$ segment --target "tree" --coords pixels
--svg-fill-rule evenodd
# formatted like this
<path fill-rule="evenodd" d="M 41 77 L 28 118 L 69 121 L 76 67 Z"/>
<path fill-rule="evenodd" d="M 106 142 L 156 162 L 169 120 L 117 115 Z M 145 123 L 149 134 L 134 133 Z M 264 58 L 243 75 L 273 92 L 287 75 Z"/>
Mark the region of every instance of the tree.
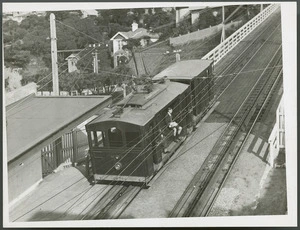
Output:
<path fill-rule="evenodd" d="M 10 46 L 10 47 L 4 49 L 4 62 L 7 67 L 14 68 L 25 68 L 26 66 L 30 61 L 30 52 L 28 51 L 20 50 L 14 46 Z"/>
<path fill-rule="evenodd" d="M 7 91 L 11 91 L 20 87 L 21 87 L 21 83 L 22 77 L 18 72 L 10 68 L 8 68 L 4 67 L 5 86 L 5 88 Z"/>
<path fill-rule="evenodd" d="M 37 74 L 32 75 L 28 74 L 24 74 L 23 77 L 22 81 L 22 85 L 25 85 L 31 82 L 35 82 L 38 86 L 38 90 L 45 91 L 52 91 L 52 76 L 50 71 L 45 69 L 42 69 L 44 70 L 40 70 Z"/>
<path fill-rule="evenodd" d="M 131 51 L 133 51 L 133 49 L 139 47 L 140 45 L 140 40 L 138 39 L 134 39 L 131 38 L 123 40 L 127 42 L 127 44 L 122 47 L 123 50 L 127 49 Z"/>

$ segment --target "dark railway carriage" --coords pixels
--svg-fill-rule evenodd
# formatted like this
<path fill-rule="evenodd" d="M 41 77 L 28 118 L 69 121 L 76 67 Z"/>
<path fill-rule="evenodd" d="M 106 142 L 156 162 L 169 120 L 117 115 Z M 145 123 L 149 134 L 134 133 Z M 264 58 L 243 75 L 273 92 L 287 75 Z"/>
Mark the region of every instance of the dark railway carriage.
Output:
<path fill-rule="evenodd" d="M 193 114 L 196 116 L 201 116 L 205 111 L 208 107 L 214 96 L 213 85 L 214 85 L 213 74 L 213 60 L 198 59 L 194 60 L 185 60 L 177 62 L 167 68 L 152 78 L 155 81 L 165 78 L 169 79 L 171 81 L 184 83 L 190 85 L 191 89 L 191 93 L 193 110 Z"/>
<path fill-rule="evenodd" d="M 170 156 L 169 153 L 164 153 L 164 149 L 172 143 L 172 130 L 168 129 L 165 120 L 168 107 L 173 107 L 173 116 L 182 128 L 184 133 L 188 122 L 187 114 L 188 108 L 187 103 L 190 96 L 190 86 L 177 82 L 164 81 L 163 83 L 155 83 L 151 86 L 152 90 L 149 92 L 139 90 L 123 99 L 118 105 L 118 109 L 109 109 L 102 115 L 85 126 L 88 134 L 91 162 L 95 181 L 121 181 L 148 182 L 151 178 L 162 166 Z"/>

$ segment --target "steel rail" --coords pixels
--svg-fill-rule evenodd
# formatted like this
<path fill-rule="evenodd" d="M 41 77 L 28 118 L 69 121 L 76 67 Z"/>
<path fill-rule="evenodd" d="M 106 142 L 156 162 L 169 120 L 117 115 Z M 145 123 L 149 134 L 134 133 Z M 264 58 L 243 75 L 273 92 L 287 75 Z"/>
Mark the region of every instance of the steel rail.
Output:
<path fill-rule="evenodd" d="M 264 101 L 263 104 L 259 110 L 259 111 L 254 120 L 253 123 L 248 131 L 246 136 L 245 136 L 244 140 L 238 150 L 238 151 L 234 157 L 232 162 L 230 163 L 228 168 L 225 170 L 227 171 L 224 176 L 222 180 L 218 182 L 219 186 L 215 189 L 214 190 L 209 199 L 207 203 L 205 208 L 201 214 L 201 216 L 208 216 L 220 193 L 228 178 L 228 177 L 241 153 L 242 150 L 246 142 L 246 141 L 251 133 L 264 108 L 268 102 L 277 85 L 277 84 L 282 78 L 282 68 L 279 74 L 278 74 L 276 79 L 272 87 Z"/>
<path fill-rule="evenodd" d="M 251 110 L 246 109 L 243 111 L 241 111 L 245 114 L 242 116 L 237 118 L 240 120 L 236 126 L 235 127 L 232 138 L 229 138 L 229 139 L 226 144 L 228 148 L 227 147 L 227 151 L 223 151 L 224 157 L 219 160 L 214 164 L 212 166 L 213 169 L 209 175 L 209 176 L 213 177 L 219 166 L 220 165 L 224 165 L 220 163 L 224 163 L 222 161 L 226 155 L 227 154 L 229 154 L 229 160 L 231 160 L 230 156 L 234 156 L 234 154 L 230 151 L 233 151 L 231 146 L 230 145 L 239 132 L 240 128 L 242 128 L 242 125 L 248 125 L 244 123 L 248 120 L 246 119 L 253 116 L 254 111 L 250 112 Z M 208 185 L 209 181 L 203 187 L 203 191 L 201 191 L 201 194 L 197 195 L 197 201 L 192 203 L 190 210 L 187 211 L 186 215 L 189 216 L 198 216 L 199 212 L 194 211 L 199 203 L 201 196 L 206 188 L 206 185 Z M 258 94 L 255 88 L 253 91 L 255 95 L 254 96 L 250 94 L 249 98 L 251 102 L 252 101 L 255 100 L 252 106 L 253 107 L 255 107 L 260 95 L 261 95 L 265 92 L 263 90 L 268 82 L 268 78 L 262 88 L 261 86 Z M 243 136 L 242 135 L 241 139 L 237 145 L 240 146 L 243 142 L 245 137 Z M 246 103 L 245 106 L 248 107 L 248 103 Z M 270 74 L 270 78 L 274 75 Z M 249 116 L 248 110 L 251 114 Z M 262 83 L 259 80 L 258 83 Z M 225 171 L 226 173 L 226 169 L 225 167 Z M 219 154 L 218 159 L 220 155 Z M 207 178 L 210 179 L 212 178 Z"/>
<path fill-rule="evenodd" d="M 198 172 L 195 178 L 203 183 L 197 183 L 191 187 L 191 184 L 183 195 L 183 196 L 175 206 L 170 215 L 171 216 L 190 216 L 191 213 L 195 205 L 197 200 L 200 199 L 202 192 L 209 181 L 208 178 L 212 177 L 213 173 L 209 173 L 215 171 L 218 165 L 221 161 L 227 150 L 229 149 L 231 141 L 233 140 L 232 136 L 236 136 L 239 126 L 241 126 L 247 117 L 248 108 L 242 112 L 246 115 L 238 117 L 241 119 L 235 121 L 237 125 L 229 126 L 233 122 L 233 118 L 228 126 L 228 127 L 224 132 L 221 138 L 225 136 L 224 140 L 219 139 L 213 149 L 216 153 L 214 156 L 212 153 L 211 157 L 206 160 L 207 167 L 203 171 L 209 171 L 204 174 L 200 168 L 201 177 Z M 257 80 L 255 84 L 238 110 L 235 115 L 234 118 L 236 118 L 236 116 L 244 105 L 249 96 L 250 100 L 251 99 L 251 103 L 254 104 L 255 100 L 253 99 L 257 99 L 259 94 L 257 90 L 254 91 L 254 89 L 259 82 L 263 75 Z M 188 198 L 184 198 L 188 192 L 188 197 L 193 197 L 193 202 L 185 208 L 188 211 L 182 211 L 183 207 L 186 206 Z M 250 98 L 250 94 L 256 93 L 256 97 L 253 96 Z M 274 55 L 270 62 L 266 65 L 269 66 L 273 59 L 275 55 Z M 197 191 L 196 195 L 191 196 L 192 193 L 196 193 L 194 192 Z M 249 103 L 247 103 L 246 109 L 249 107 Z M 217 146 L 223 147 L 218 149 Z M 226 133 L 227 131 L 227 135 L 223 135 Z M 279 51 L 277 50 L 275 54 Z M 197 189 L 195 188 L 200 187 Z"/>

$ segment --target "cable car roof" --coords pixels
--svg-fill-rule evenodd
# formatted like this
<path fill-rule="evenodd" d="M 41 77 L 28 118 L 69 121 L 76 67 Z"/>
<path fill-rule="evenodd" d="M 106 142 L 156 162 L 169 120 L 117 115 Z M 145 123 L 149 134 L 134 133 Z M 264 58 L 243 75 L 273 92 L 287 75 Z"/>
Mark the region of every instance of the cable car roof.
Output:
<path fill-rule="evenodd" d="M 119 117 L 113 117 L 113 109 L 108 111 L 88 124 L 87 127 L 96 125 L 101 122 L 112 121 L 119 121 L 134 124 L 139 126 L 143 126 L 147 124 L 157 113 L 159 111 L 166 107 L 171 101 L 179 95 L 183 93 L 189 86 L 185 84 L 174 82 L 168 81 L 162 84 L 154 84 L 154 90 L 149 94 L 135 94 L 129 95 L 118 104 L 124 107 L 122 112 Z"/>
<path fill-rule="evenodd" d="M 183 60 L 175 63 L 153 77 L 152 80 L 159 80 L 166 77 L 168 79 L 173 80 L 177 79 L 177 80 L 181 79 L 182 80 L 190 80 L 198 76 L 210 66 L 213 62 L 213 60 L 200 59 L 196 59 L 194 60 Z"/>

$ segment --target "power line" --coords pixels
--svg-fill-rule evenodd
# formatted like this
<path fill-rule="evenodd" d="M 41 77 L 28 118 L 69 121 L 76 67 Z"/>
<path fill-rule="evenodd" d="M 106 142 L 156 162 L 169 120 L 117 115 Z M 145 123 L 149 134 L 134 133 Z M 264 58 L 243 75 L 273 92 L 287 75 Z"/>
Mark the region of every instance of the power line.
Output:
<path fill-rule="evenodd" d="M 16 220 L 20 218 L 30 212 L 34 209 L 38 207 L 44 203 L 51 199 L 62 192 L 63 191 L 65 190 L 65 189 L 60 192 L 56 194 L 56 195 L 51 198 L 50 198 L 36 207 L 32 209 L 25 214 L 17 218 Z M 184 153 L 188 151 L 188 150 L 192 148 L 196 145 L 200 143 L 202 140 L 201 140 L 195 144 L 184 152 Z M 139 164 L 136 168 L 131 174 L 140 166 Z M 181 155 L 183 154 L 179 155 L 176 159 L 181 156 L 183 156 Z M 165 165 L 166 166 L 172 162 L 170 162 Z M 144 162 L 142 160 L 142 162 L 140 164 Z M 78 182 L 78 181 L 74 183 L 74 184 Z M 124 182 L 122 184 L 126 182 L 124 180 Z M 143 149 L 142 153 L 144 151 Z M 123 172 L 125 170 L 124 168 Z M 95 197 L 94 201 L 96 199 Z M 74 206 L 74 205 L 75 204 L 71 205 Z M 70 210 L 70 209 L 71 208 L 67 209 Z M 134 158 L 133 160 L 135 160 Z"/>
<path fill-rule="evenodd" d="M 81 31 L 80 31 L 77 29 L 69 25 L 65 24 L 62 22 L 56 19 L 54 20 L 61 24 L 65 26 L 78 32 L 96 41 L 99 43 L 103 43 L 102 44 L 104 43 L 95 38 Z"/>
<path fill-rule="evenodd" d="M 249 72 L 248 70 L 247 72 Z M 271 67 L 270 66 L 270 68 L 271 68 Z M 224 74 L 224 76 L 225 76 L 225 75 Z"/>

